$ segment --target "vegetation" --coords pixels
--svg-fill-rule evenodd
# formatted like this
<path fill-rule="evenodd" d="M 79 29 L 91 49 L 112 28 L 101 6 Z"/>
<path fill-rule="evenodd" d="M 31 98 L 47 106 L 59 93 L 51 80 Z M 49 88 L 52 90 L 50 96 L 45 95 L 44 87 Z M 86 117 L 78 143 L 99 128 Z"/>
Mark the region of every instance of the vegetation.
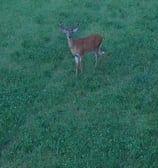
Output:
<path fill-rule="evenodd" d="M 145 0 L 141 1 L 137 0 L 101 0 L 97 1 L 85 0 L 68 0 L 63 2 L 63 0 L 20 0 L 8 1 L 0 0 L 0 81 L 0 162 L 1 168 L 113 168 L 156 168 L 158 164 L 158 56 L 158 0 Z M 82 74 L 80 73 L 77 79 L 75 75 L 75 63 L 68 47 L 65 35 L 59 29 L 59 25 L 60 20 L 64 22 L 66 26 L 73 26 L 76 22 L 81 21 L 80 29 L 75 35 L 75 37 L 83 37 L 92 33 L 99 33 L 103 35 L 104 39 L 102 47 L 107 56 L 101 58 L 98 67 L 94 69 L 95 58 L 90 54 L 84 58 L 84 69 Z"/>

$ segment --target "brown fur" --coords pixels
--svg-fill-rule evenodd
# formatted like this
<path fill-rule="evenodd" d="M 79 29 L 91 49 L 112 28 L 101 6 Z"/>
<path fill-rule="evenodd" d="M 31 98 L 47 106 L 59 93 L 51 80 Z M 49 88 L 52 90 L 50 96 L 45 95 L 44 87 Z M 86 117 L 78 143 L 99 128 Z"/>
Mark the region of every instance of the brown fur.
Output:
<path fill-rule="evenodd" d="M 101 46 L 102 40 L 103 39 L 101 35 L 97 34 L 94 34 L 87 37 L 78 39 L 69 39 L 69 46 L 73 55 L 80 55 L 81 57 L 85 54 L 91 52 L 96 52 L 99 48 L 100 44 Z"/>

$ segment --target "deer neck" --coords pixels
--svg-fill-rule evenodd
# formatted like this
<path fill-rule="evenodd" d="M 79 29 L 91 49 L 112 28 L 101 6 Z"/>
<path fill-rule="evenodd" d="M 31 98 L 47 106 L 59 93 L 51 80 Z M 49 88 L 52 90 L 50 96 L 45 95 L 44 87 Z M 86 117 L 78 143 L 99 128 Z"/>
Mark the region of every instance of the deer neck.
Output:
<path fill-rule="evenodd" d="M 73 47 L 73 39 L 68 37 L 67 38 L 68 44 L 70 49 L 74 48 Z"/>
<path fill-rule="evenodd" d="M 74 40 L 71 38 L 67 37 L 68 45 L 70 49 L 72 54 L 74 55 L 75 54 L 74 49 Z"/>

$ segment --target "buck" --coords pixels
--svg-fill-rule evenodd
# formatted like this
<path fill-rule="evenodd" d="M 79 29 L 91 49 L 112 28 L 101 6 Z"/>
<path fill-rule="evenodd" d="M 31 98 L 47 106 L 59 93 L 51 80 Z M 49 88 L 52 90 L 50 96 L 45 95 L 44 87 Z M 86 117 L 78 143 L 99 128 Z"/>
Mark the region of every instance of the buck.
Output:
<path fill-rule="evenodd" d="M 69 29 L 64 27 L 63 23 L 61 23 L 60 26 L 62 32 L 66 34 L 67 39 L 69 48 L 70 48 L 71 52 L 73 55 L 75 59 L 76 67 L 76 76 L 78 76 L 78 71 L 80 67 L 80 71 L 82 72 L 82 60 L 84 55 L 90 52 L 94 52 L 95 54 L 96 59 L 95 68 L 97 65 L 99 55 L 100 56 L 104 54 L 100 47 L 103 39 L 101 35 L 97 34 L 93 34 L 88 36 L 84 38 L 82 38 L 76 39 L 72 38 L 73 33 L 78 31 L 79 25 L 78 23 L 77 26 L 74 27 Z"/>

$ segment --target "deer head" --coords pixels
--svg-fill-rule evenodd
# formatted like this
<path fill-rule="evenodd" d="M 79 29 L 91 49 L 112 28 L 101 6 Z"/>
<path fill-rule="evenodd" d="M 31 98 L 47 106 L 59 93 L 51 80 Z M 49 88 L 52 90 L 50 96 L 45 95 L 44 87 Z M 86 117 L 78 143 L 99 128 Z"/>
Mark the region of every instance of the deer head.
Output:
<path fill-rule="evenodd" d="M 62 23 L 60 23 L 60 28 L 62 32 L 66 34 L 67 38 L 72 38 L 73 33 L 78 31 L 79 25 L 79 23 L 76 23 L 78 24 L 74 27 L 69 29 L 64 27 L 64 24 Z"/>

